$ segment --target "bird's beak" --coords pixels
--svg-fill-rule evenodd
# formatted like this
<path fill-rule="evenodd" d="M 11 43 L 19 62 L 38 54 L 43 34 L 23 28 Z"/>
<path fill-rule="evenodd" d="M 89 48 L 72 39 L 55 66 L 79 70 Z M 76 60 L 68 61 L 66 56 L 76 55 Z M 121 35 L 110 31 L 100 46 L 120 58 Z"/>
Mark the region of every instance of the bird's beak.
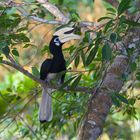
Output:
<path fill-rule="evenodd" d="M 71 40 L 76 40 L 74 39 L 79 40 L 81 37 L 80 36 L 73 33 L 74 32 L 74 28 L 72 27 L 67 27 L 60 29 L 53 34 L 54 36 L 58 36 L 61 43 L 63 43 L 67 42 Z"/>

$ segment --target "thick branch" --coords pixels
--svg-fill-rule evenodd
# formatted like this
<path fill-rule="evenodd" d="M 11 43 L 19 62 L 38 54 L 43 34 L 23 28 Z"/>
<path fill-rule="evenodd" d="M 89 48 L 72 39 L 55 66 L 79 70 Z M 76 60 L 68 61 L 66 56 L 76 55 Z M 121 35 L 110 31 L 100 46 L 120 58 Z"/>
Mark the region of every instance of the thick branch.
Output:
<path fill-rule="evenodd" d="M 18 64 L 9 62 L 10 61 L 3 60 L 2 63 L 3 64 L 7 65 L 19 71 L 25 75 L 29 77 L 33 80 L 40 84 L 41 84 L 45 83 L 41 80 L 34 76 L 26 70 L 24 69 L 20 66 Z"/>
<path fill-rule="evenodd" d="M 46 87 L 49 88 L 56 90 L 59 90 L 60 88 L 60 86 L 54 85 L 49 85 L 45 83 L 40 79 L 34 76 L 26 70 L 21 66 L 16 63 L 12 62 L 14 63 L 4 60 L 3 59 L 2 64 L 3 64 L 7 65 L 19 71 L 33 80 L 38 83 L 42 85 L 48 86 Z M 88 93 L 92 93 L 93 89 L 85 87 L 80 86 L 75 88 L 76 89 L 71 89 L 69 86 L 65 89 L 62 90 L 67 92 L 72 91 L 79 92 Z"/>

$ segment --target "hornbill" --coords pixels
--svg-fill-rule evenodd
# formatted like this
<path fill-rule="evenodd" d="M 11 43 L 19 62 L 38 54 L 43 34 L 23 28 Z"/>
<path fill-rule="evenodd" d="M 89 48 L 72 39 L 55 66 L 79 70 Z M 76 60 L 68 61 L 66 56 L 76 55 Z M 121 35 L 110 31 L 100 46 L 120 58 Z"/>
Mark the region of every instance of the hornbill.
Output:
<path fill-rule="evenodd" d="M 42 63 L 40 71 L 40 79 L 45 81 L 46 83 L 50 84 L 50 82 L 51 80 L 58 80 L 57 82 L 59 82 L 61 85 L 64 81 L 65 74 L 62 74 L 59 80 L 56 77 L 58 74 L 59 73 L 66 70 L 66 66 L 64 57 L 62 51 L 62 45 L 66 42 L 75 39 L 80 39 L 80 36 L 75 34 L 74 33 L 74 28 L 72 27 L 67 27 L 60 29 L 53 34 L 53 37 L 50 42 L 49 47 L 50 52 L 53 56 L 53 58 L 51 59 L 47 59 Z M 52 90 L 50 89 L 48 89 L 44 86 L 42 86 L 42 97 L 40 105 L 39 114 L 39 118 L 40 122 L 44 122 L 51 121 L 53 116 L 52 107 L 52 101 L 51 94 Z"/>

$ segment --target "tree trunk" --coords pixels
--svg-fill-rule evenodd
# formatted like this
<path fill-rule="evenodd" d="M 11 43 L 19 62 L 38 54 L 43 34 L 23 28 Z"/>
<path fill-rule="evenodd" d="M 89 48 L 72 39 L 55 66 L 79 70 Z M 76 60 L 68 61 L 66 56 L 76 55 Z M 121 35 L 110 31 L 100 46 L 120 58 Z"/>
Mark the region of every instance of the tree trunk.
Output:
<path fill-rule="evenodd" d="M 79 133 L 79 140 L 95 140 L 99 137 L 102 132 L 104 123 L 107 116 L 109 112 L 112 105 L 111 96 L 110 96 L 112 92 L 119 92 L 121 89 L 123 85 L 123 81 L 121 79 L 122 75 L 127 71 L 128 67 L 128 57 L 126 56 L 120 55 L 118 56 L 117 56 L 111 66 L 108 68 L 107 73 L 103 82 L 101 86 L 97 91 L 92 97 L 89 102 L 88 110 L 82 125 L 80 130 Z"/>

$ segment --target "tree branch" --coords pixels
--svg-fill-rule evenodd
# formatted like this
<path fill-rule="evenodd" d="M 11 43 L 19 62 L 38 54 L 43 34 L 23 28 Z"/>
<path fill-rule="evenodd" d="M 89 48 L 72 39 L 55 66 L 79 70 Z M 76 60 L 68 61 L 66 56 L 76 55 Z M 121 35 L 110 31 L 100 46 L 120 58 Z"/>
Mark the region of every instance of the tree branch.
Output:
<path fill-rule="evenodd" d="M 19 71 L 25 75 L 29 77 L 36 82 L 40 84 L 44 84 L 44 81 L 41 80 L 34 76 L 26 70 L 16 63 L 14 63 L 4 60 L 2 60 L 2 64 L 8 65 L 9 66 Z"/>
<path fill-rule="evenodd" d="M 55 25 L 62 25 L 67 24 L 70 19 L 63 14 L 58 8 L 50 3 L 45 1 L 46 0 L 36 0 L 41 4 L 53 15 L 57 18 L 59 19 L 57 20 L 50 20 L 44 19 L 34 16 L 28 15 L 30 14 L 26 12 L 28 11 L 24 11 L 26 10 L 21 7 L 28 5 L 25 3 L 18 3 L 14 2 L 11 0 L 8 2 L 0 2 L 0 6 L 14 7 L 18 8 L 17 9 L 21 14 L 23 16 L 29 19 L 30 19 L 43 23 Z M 87 26 L 97 28 L 101 26 L 103 26 L 98 23 L 85 21 L 81 21 L 80 23 L 79 21 L 79 26 L 82 27 L 89 27 Z"/>
<path fill-rule="evenodd" d="M 65 24 L 69 22 L 69 18 L 66 17 L 57 7 L 52 4 L 48 2 L 45 1 L 47 0 L 37 0 L 41 5 L 42 3 L 42 7 L 43 6 L 53 15 L 58 18 L 61 22 L 65 23 Z"/>
<path fill-rule="evenodd" d="M 8 65 L 9 66 L 19 71 L 33 80 L 38 83 L 42 85 L 44 85 L 48 88 L 50 88 L 56 90 L 60 90 L 61 86 L 49 84 L 50 85 L 47 84 L 42 80 L 34 76 L 29 72 L 23 68 L 23 67 L 18 64 L 14 62 L 10 62 L 5 60 L 2 60 L 2 64 Z M 75 88 L 76 89 L 72 89 L 68 86 L 69 87 L 65 87 L 67 88 L 62 90 L 64 91 L 68 91 L 66 92 L 71 91 L 86 93 L 92 93 L 93 91 L 93 89 L 92 88 L 84 87 L 80 86 Z"/>

